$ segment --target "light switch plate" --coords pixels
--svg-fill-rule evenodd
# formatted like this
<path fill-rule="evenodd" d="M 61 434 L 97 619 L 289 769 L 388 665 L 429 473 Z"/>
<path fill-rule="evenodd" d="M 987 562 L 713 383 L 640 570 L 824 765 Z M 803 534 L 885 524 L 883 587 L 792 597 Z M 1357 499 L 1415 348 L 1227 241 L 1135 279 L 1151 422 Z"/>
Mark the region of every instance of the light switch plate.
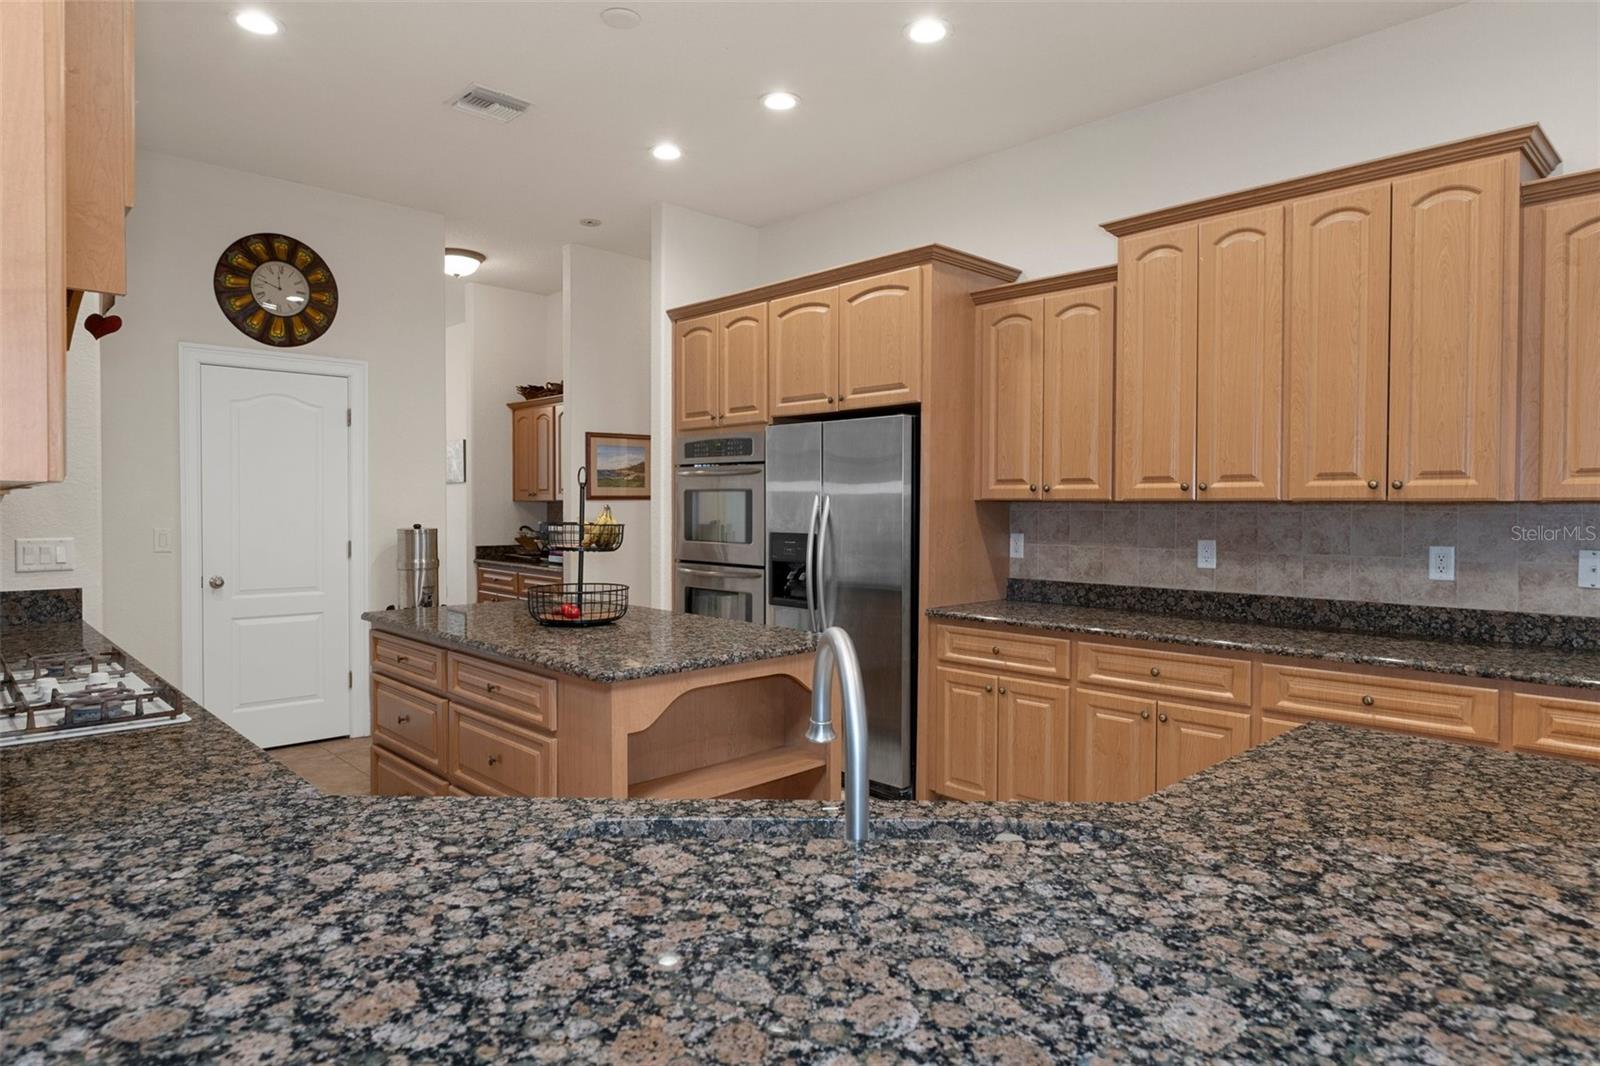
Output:
<path fill-rule="evenodd" d="M 1020 559 L 1024 558 L 1024 534 L 1017 532 L 1011 532 L 1009 540 L 1009 557 L 1012 559 Z"/>
<path fill-rule="evenodd" d="M 73 538 L 18 538 L 15 542 L 15 555 L 14 568 L 17 573 L 56 571 L 71 571 L 74 567 L 75 552 Z"/>
<path fill-rule="evenodd" d="M 174 552 L 172 529 L 167 527 L 153 527 L 152 549 L 153 553 L 170 553 Z"/>
<path fill-rule="evenodd" d="M 1579 566 L 1578 587 L 1588 589 L 1600 589 L 1600 550 L 1580 550 L 1579 555 Z"/>
<path fill-rule="evenodd" d="M 1453 546 L 1431 546 L 1429 551 L 1428 575 L 1430 580 L 1441 581 L 1455 581 L 1455 554 Z"/>
<path fill-rule="evenodd" d="M 1217 569 L 1217 549 L 1216 540 L 1198 540 L 1197 547 L 1196 565 L 1198 569 Z"/>

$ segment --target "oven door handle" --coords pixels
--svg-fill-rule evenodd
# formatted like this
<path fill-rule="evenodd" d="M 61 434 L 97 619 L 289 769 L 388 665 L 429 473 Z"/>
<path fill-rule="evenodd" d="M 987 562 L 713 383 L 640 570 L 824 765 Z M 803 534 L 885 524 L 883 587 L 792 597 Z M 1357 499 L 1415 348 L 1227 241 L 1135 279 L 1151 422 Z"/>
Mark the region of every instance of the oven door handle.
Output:
<path fill-rule="evenodd" d="M 677 573 L 720 578 L 732 580 L 753 580 L 762 576 L 759 571 L 754 571 L 748 576 L 740 574 L 732 574 L 725 570 L 690 566 L 681 564 L 677 566 Z"/>
<path fill-rule="evenodd" d="M 813 549 L 815 541 L 820 503 L 820 494 L 814 494 L 809 521 L 804 559 L 807 569 L 805 584 L 809 628 L 814 632 L 818 631 L 815 597 L 817 576 L 816 569 L 813 564 L 814 560 Z"/>
<path fill-rule="evenodd" d="M 716 466 L 679 467 L 676 472 L 678 477 L 735 476 L 761 473 L 765 467 L 759 464 L 731 464 Z"/>

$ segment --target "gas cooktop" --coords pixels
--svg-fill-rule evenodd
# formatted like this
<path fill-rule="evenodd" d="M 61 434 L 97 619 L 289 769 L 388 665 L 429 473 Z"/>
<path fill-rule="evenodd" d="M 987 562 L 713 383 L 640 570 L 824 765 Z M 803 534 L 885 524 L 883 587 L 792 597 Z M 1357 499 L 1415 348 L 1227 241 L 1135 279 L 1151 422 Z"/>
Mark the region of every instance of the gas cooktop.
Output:
<path fill-rule="evenodd" d="M 127 668 L 124 653 L 114 649 L 100 653 L 81 651 L 28 657 L 14 665 L 0 662 L 0 747 L 151 728 L 190 721 L 177 692 L 166 685 L 153 686 Z"/>

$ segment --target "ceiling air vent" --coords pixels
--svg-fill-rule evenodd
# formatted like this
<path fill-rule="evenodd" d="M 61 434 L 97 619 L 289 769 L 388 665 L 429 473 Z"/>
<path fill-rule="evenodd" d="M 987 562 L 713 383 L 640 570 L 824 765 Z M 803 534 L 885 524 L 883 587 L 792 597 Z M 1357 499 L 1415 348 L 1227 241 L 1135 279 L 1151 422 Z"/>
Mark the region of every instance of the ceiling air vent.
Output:
<path fill-rule="evenodd" d="M 451 105 L 457 110 L 491 119 L 503 123 L 510 122 L 528 110 L 530 103 L 509 95 L 477 85 L 471 85 L 458 97 L 451 101 Z"/>

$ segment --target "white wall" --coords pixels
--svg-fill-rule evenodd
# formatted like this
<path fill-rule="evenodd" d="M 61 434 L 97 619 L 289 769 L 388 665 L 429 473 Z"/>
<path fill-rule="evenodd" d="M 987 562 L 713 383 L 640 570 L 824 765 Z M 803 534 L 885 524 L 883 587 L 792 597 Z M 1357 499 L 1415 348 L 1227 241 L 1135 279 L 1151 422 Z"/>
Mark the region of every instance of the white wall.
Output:
<path fill-rule="evenodd" d="M 576 521 L 578 510 L 577 471 L 585 462 L 586 432 L 646 434 L 651 432 L 650 391 L 644 386 L 651 373 L 649 261 L 572 244 L 563 248 L 562 322 L 565 392 L 565 425 L 562 446 L 565 487 L 564 518 Z M 609 501 L 616 519 L 630 528 L 619 551 L 589 556 L 584 580 L 628 584 L 631 605 L 652 606 L 661 603 L 652 592 L 651 513 L 654 501 Z M 585 500 L 586 515 L 592 518 L 608 501 Z M 566 561 L 567 580 L 576 580 L 576 555 Z M 663 454 L 656 448 L 651 457 L 659 469 Z"/>
<path fill-rule="evenodd" d="M 758 272 L 758 229 L 670 204 L 658 204 L 654 207 L 650 272 L 650 353 L 651 371 L 650 422 L 655 460 L 653 495 L 656 502 L 650 533 L 655 603 L 666 606 L 672 603 L 673 557 L 672 498 L 672 325 L 666 316 L 666 310 L 748 287 Z"/>
<path fill-rule="evenodd" d="M 1470 4 L 1450 9 L 1186 94 L 1111 117 L 765 227 L 759 233 L 759 267 L 722 291 L 776 280 L 935 240 L 999 260 L 1035 277 L 1115 262 L 1115 241 L 1099 224 L 1143 211 L 1530 122 L 1541 122 L 1570 171 L 1600 166 L 1600 4 Z"/>
<path fill-rule="evenodd" d="M 0 590 L 81 588 L 84 620 L 98 628 L 102 625 L 103 581 L 102 574 L 100 345 L 80 324 L 99 303 L 93 296 L 85 304 L 67 354 L 66 477 L 62 482 L 15 490 L 0 498 Z M 74 538 L 74 570 L 16 574 L 16 538 Z"/>
<path fill-rule="evenodd" d="M 470 464 L 473 451 L 471 435 L 472 380 L 467 324 L 462 320 L 445 326 L 445 432 L 447 440 L 467 439 L 469 467 L 466 482 L 445 485 L 445 524 L 441 532 L 440 602 L 452 604 L 472 602 L 475 598 L 476 582 L 473 568 L 472 513 L 474 481 L 471 477 Z"/>
<path fill-rule="evenodd" d="M 266 350 L 233 328 L 218 309 L 210 280 L 218 256 L 234 239 L 259 231 L 285 232 L 311 244 L 335 272 L 341 296 L 336 320 L 325 336 L 290 353 L 362 360 L 369 364 L 370 602 L 357 608 L 382 607 L 395 599 L 395 530 L 416 523 L 442 527 L 444 515 L 445 363 L 442 216 L 159 154 L 141 153 L 138 162 L 138 200 L 128 219 L 128 295 L 117 304 L 125 327 L 101 343 L 104 396 L 102 420 L 105 632 L 165 677 L 181 677 L 179 601 L 180 568 L 198 546 L 180 544 L 174 555 L 151 554 L 153 527 L 179 528 L 178 344 L 190 342 Z"/>

